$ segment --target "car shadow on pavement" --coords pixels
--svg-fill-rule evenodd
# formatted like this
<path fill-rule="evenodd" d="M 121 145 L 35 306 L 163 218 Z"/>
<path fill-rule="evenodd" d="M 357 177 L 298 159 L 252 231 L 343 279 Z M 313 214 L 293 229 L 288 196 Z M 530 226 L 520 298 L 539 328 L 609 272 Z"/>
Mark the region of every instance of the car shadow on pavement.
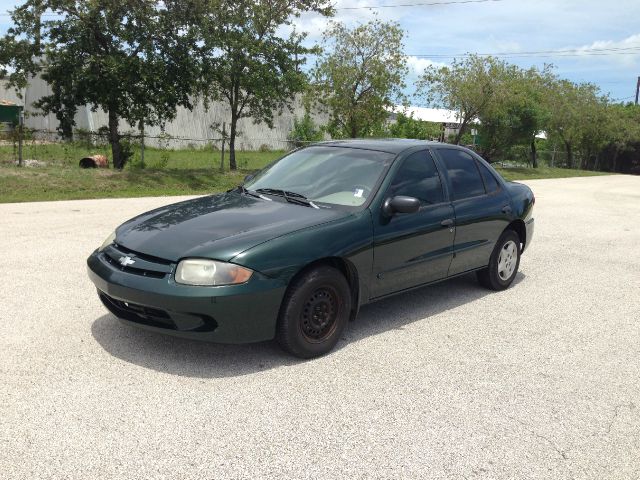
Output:
<path fill-rule="evenodd" d="M 124 361 L 149 369 L 180 376 L 206 378 L 217 378 L 246 375 L 282 366 L 297 364 L 304 361 L 292 357 L 282 351 L 275 341 L 244 345 L 225 345 L 187 340 L 138 329 L 121 323 L 111 314 L 107 313 L 94 321 L 91 327 L 92 337 L 110 354 Z M 354 342 L 394 329 L 399 329 L 406 325 L 474 301 L 492 293 L 478 285 L 474 275 L 466 275 L 431 286 L 418 289 L 364 306 L 355 322 L 350 322 L 334 352 Z M 514 286 L 526 277 L 520 271 L 514 281 Z"/>
<path fill-rule="evenodd" d="M 420 288 L 363 306 L 356 320 L 350 323 L 343 336 L 343 341 L 336 347 L 341 348 L 353 342 L 395 329 L 400 329 L 407 325 L 474 301 L 489 295 L 497 293 L 480 286 L 477 281 L 475 272 L 430 286 Z M 512 284 L 512 288 L 526 278 L 525 274 L 518 272 Z"/>

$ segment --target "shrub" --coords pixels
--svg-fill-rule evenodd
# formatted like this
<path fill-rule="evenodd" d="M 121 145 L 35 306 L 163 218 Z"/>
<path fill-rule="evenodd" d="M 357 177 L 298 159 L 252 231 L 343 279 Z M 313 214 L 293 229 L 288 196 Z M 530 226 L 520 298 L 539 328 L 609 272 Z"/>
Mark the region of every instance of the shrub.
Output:
<path fill-rule="evenodd" d="M 441 131 L 441 125 L 437 123 L 423 121 L 415 119 L 411 116 L 409 116 L 399 113 L 396 117 L 396 122 L 389 126 L 389 131 L 392 137 L 399 138 L 408 138 L 426 140 L 438 139 Z"/>
<path fill-rule="evenodd" d="M 307 143 L 319 141 L 323 139 L 323 129 L 316 126 L 308 110 L 305 113 L 301 120 L 295 117 L 293 126 L 288 136 L 288 140 L 292 142 L 297 147 L 299 147 L 307 144 Z"/>

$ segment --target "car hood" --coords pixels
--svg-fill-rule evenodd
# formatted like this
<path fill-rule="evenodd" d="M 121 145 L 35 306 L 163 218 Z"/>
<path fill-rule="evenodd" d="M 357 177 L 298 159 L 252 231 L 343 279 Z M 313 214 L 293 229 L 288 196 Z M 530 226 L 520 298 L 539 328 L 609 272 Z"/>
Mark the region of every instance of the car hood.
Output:
<path fill-rule="evenodd" d="M 226 193 L 194 199 L 170 205 L 145 213 L 126 222 L 117 229 L 116 243 L 133 251 L 173 261 L 188 257 L 205 257 L 228 261 L 243 251 L 266 241 L 294 231 L 328 222 L 347 216 L 348 212 L 335 209 L 318 209 L 274 200 L 270 201 L 241 194 L 237 190 Z"/>

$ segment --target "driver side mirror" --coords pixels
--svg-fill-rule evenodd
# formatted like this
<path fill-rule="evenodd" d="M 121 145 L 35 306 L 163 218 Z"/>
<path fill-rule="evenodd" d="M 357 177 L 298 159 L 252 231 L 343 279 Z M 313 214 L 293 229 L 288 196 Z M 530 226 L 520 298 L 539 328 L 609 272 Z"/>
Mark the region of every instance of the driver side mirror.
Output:
<path fill-rule="evenodd" d="M 244 177 L 244 181 L 243 182 L 245 183 L 249 181 L 254 178 L 255 175 L 253 174 L 249 174 Z"/>
<path fill-rule="evenodd" d="M 419 199 L 407 196 L 394 196 L 386 199 L 383 205 L 382 210 L 384 214 L 390 217 L 397 213 L 416 213 L 420 208 L 421 204 Z"/>

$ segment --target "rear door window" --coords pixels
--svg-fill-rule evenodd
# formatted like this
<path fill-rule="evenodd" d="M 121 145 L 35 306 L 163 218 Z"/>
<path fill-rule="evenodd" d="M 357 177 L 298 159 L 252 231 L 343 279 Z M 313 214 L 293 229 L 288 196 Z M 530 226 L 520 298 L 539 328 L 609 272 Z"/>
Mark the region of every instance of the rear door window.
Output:
<path fill-rule="evenodd" d="M 453 193 L 453 199 L 458 200 L 485 194 L 485 187 L 475 160 L 468 154 L 460 150 L 446 148 L 437 150 L 443 162 L 451 181 Z"/>

